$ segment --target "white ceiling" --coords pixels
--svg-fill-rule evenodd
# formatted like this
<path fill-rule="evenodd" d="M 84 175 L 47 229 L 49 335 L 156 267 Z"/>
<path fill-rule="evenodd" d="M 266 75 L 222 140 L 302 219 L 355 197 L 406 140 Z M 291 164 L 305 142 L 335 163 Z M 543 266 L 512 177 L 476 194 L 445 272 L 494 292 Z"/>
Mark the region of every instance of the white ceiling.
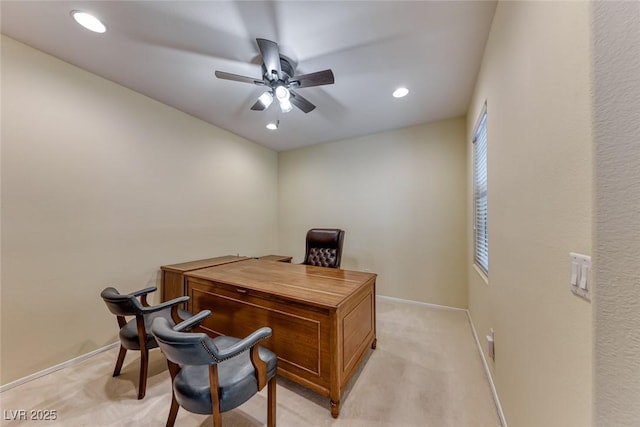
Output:
<path fill-rule="evenodd" d="M 495 8 L 496 1 L 275 1 L 195 1 L 3 1 L 1 5 L 1 30 L 3 34 L 260 144 L 281 151 L 322 142 L 338 140 L 464 115 L 470 99 Z M 299 89 L 299 93 L 318 107 L 307 115 L 296 108 L 290 113 L 280 115 L 280 129 L 271 132 L 264 127 L 278 115 L 277 102 L 264 112 L 251 111 L 250 107 L 264 90 L 254 85 L 215 78 L 214 71 L 218 70 L 257 78 L 261 76 L 259 51 L 255 41 L 257 37 L 277 41 L 281 52 L 298 63 L 296 75 L 332 68 L 336 84 Z M 70 16 L 70 10 L 88 11 L 99 17 L 109 28 L 105 34 L 92 33 L 77 25 Z M 411 90 L 407 98 L 395 99 L 390 95 L 397 86 L 406 86 Z"/>

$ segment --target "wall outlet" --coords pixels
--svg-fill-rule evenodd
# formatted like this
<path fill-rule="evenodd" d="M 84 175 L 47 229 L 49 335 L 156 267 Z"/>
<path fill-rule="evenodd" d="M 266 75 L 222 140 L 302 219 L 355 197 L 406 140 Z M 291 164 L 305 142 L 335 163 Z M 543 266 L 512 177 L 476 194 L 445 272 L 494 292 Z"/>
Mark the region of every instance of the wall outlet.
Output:
<path fill-rule="evenodd" d="M 495 344 L 494 339 L 495 341 L 494 330 L 490 328 L 490 334 L 486 336 L 487 352 L 488 356 L 493 360 L 495 360 Z"/>

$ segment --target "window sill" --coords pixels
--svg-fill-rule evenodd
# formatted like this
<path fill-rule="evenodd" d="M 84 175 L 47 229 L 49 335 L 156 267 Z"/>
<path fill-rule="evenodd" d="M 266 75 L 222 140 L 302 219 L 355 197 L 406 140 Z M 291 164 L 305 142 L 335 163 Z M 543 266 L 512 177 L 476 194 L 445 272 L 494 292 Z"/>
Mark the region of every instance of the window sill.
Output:
<path fill-rule="evenodd" d="M 482 279 L 486 285 L 489 285 L 489 281 L 488 277 L 480 267 L 478 267 L 478 265 L 474 263 L 473 266 L 474 269 Z"/>

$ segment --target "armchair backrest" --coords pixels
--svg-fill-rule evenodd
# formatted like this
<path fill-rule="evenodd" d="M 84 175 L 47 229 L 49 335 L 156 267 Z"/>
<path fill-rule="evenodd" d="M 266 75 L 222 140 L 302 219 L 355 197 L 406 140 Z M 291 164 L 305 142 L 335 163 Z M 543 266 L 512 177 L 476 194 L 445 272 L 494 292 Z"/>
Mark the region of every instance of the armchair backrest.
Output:
<path fill-rule="evenodd" d="M 101 292 L 101 296 L 111 313 L 117 316 L 131 316 L 141 314 L 143 307 L 135 296 L 126 294 L 120 294 L 114 287 L 107 287 Z"/>
<path fill-rule="evenodd" d="M 217 363 L 217 357 L 218 349 L 208 336 L 204 333 L 180 332 L 175 331 L 171 323 L 166 318 L 155 318 L 152 324 L 152 331 L 160 348 L 167 359 L 172 362 L 182 366 L 187 365 L 208 365 Z"/>
<path fill-rule="evenodd" d="M 306 237 L 306 249 L 305 253 L 304 264 L 317 266 L 339 268 L 341 261 L 343 241 L 345 232 L 340 229 L 323 229 L 317 228 L 308 230 Z"/>

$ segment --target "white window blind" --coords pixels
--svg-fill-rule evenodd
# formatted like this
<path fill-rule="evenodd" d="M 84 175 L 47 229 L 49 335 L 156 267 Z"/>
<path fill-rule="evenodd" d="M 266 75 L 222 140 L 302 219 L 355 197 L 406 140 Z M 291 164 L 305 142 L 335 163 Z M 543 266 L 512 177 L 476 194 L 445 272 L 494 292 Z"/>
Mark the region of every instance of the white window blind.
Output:
<path fill-rule="evenodd" d="M 487 227 L 487 132 L 486 124 L 487 119 L 486 104 L 476 128 L 473 141 L 474 147 L 473 180 L 474 178 L 474 259 L 476 264 L 488 275 L 488 260 L 489 262 Z"/>

